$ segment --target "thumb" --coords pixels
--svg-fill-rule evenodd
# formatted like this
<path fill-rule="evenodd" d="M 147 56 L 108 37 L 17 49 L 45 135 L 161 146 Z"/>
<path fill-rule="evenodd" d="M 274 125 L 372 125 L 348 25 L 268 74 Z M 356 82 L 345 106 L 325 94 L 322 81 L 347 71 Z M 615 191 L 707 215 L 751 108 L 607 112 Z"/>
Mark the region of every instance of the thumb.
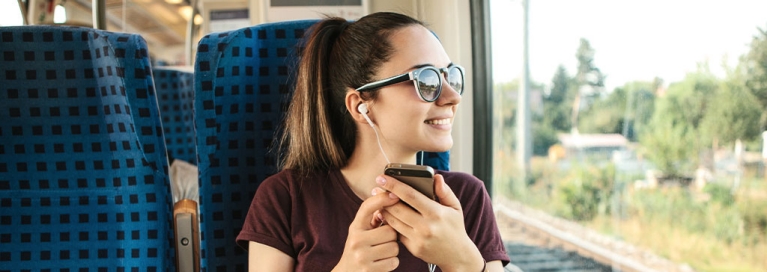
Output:
<path fill-rule="evenodd" d="M 454 193 L 446 183 L 445 184 L 444 177 L 440 174 L 436 174 L 434 177 L 435 181 L 434 185 L 435 189 L 435 193 L 439 200 L 442 205 L 448 206 L 461 211 L 461 205 Z"/>

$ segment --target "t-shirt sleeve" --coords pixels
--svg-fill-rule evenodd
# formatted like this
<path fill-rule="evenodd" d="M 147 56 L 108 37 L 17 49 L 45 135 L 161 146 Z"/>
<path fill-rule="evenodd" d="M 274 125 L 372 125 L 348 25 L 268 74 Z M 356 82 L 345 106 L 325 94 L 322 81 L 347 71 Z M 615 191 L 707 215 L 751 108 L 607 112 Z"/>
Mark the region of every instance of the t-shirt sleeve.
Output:
<path fill-rule="evenodd" d="M 292 241 L 290 216 L 291 214 L 291 199 L 290 188 L 287 181 L 288 177 L 287 173 L 283 171 L 266 179 L 259 187 L 252 201 L 243 226 L 241 231 L 237 237 L 237 244 L 246 250 L 248 250 L 249 241 L 260 243 L 277 249 L 294 258 L 296 257 L 291 241 Z"/>
<path fill-rule="evenodd" d="M 454 192 L 458 195 L 463 209 L 465 226 L 468 234 L 475 244 L 485 260 L 489 262 L 499 260 L 506 266 L 510 260 L 507 254 L 496 222 L 491 199 L 484 186 L 482 181 L 471 175 L 463 173 L 454 173 L 456 176 L 452 178 L 452 182 L 448 182 Z"/>

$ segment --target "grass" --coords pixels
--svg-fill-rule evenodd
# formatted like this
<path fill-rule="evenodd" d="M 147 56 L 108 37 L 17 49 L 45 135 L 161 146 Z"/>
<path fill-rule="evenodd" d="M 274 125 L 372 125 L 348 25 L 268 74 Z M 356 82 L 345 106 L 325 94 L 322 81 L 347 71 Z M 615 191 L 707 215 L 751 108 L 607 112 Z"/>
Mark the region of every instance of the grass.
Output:
<path fill-rule="evenodd" d="M 634 218 L 616 221 L 609 217 L 599 217 L 583 225 L 609 235 L 617 236 L 629 243 L 642 248 L 651 249 L 654 253 L 680 264 L 685 263 L 690 265 L 698 271 L 767 271 L 767 260 L 764 255 L 767 251 L 767 245 L 763 242 L 753 246 L 747 246 L 737 243 L 727 243 L 705 234 L 690 232 L 678 227 L 671 225 L 666 222 L 644 221 Z"/>
<path fill-rule="evenodd" d="M 700 271 L 767 271 L 767 181 L 763 178 L 745 177 L 742 185 L 734 196 L 730 196 L 727 185 L 707 187 L 705 193 L 681 187 L 661 188 L 634 192 L 629 185 L 622 195 L 622 214 L 613 218 L 609 209 L 604 209 L 604 202 L 583 204 L 599 207 L 597 213 L 592 213 L 579 223 L 603 233 L 617 237 L 641 248 L 645 248 L 676 263 L 685 263 Z M 573 201 L 590 201 L 590 197 L 572 196 L 584 190 L 572 190 L 581 186 L 595 186 L 602 191 L 610 190 L 604 184 L 612 186 L 612 181 L 604 181 L 609 175 L 609 170 L 599 170 L 587 165 L 576 166 L 568 172 L 559 171 L 544 158 L 534 158 L 531 169 L 533 179 L 521 194 L 511 189 L 514 178 L 514 171 L 498 171 L 494 177 L 494 192 L 554 215 L 569 218 L 584 218 L 572 213 L 580 210 L 573 207 Z M 504 169 L 513 169 L 513 159 L 499 151 L 495 160 Z"/>

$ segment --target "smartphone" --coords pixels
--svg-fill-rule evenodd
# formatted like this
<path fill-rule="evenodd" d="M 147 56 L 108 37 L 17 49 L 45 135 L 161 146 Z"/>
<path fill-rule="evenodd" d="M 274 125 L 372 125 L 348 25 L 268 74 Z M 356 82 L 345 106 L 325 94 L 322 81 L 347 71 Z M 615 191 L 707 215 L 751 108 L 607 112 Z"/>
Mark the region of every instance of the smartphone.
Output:
<path fill-rule="evenodd" d="M 384 170 L 384 174 L 393 177 L 402 182 L 407 184 L 431 199 L 436 200 L 434 189 L 434 170 L 431 166 L 394 163 L 388 163 Z"/>

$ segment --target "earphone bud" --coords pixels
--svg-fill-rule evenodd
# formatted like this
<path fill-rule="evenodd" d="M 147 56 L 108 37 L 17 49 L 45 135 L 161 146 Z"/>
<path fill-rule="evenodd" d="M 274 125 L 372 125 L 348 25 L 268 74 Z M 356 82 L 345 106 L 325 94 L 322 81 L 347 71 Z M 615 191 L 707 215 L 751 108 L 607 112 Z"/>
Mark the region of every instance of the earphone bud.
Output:
<path fill-rule="evenodd" d="M 368 116 L 367 113 L 369 112 L 366 104 L 364 103 L 360 103 L 357 108 L 358 112 L 361 113 L 371 127 L 375 130 L 374 124 Z"/>
<path fill-rule="evenodd" d="M 364 103 L 360 103 L 358 107 L 357 108 L 358 112 L 362 114 L 364 114 L 368 113 L 367 105 Z"/>

